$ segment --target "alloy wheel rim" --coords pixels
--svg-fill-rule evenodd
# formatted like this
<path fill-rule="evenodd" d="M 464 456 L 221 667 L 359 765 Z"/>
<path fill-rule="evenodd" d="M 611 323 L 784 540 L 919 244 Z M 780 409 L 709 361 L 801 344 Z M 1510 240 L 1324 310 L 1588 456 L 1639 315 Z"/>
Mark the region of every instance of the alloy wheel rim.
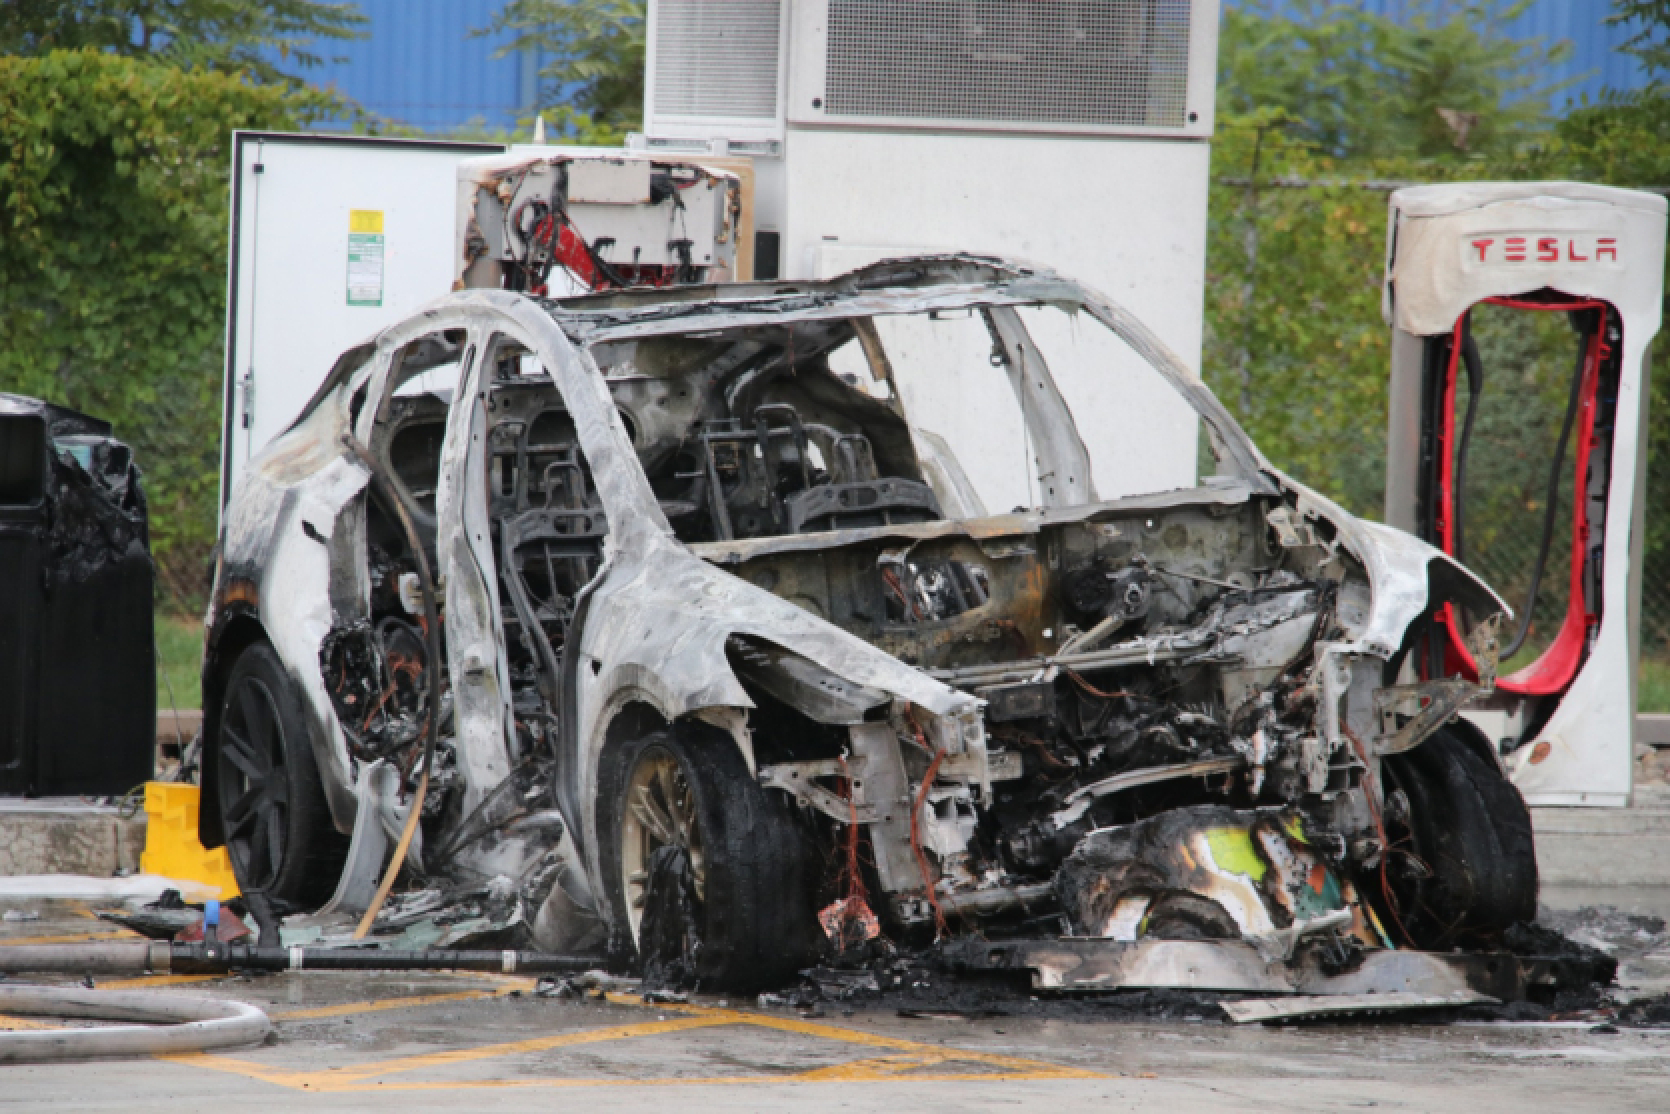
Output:
<path fill-rule="evenodd" d="M 269 889 L 277 879 L 283 866 L 287 842 L 288 782 L 282 725 L 272 691 L 258 677 L 245 677 L 227 705 L 221 728 L 221 772 L 218 780 L 226 842 L 245 889 Z"/>
<path fill-rule="evenodd" d="M 621 824 L 621 872 L 629 922 L 634 941 L 638 938 L 647 896 L 649 862 L 655 850 L 672 844 L 684 848 L 689 855 L 697 900 L 705 900 L 705 849 L 697 812 L 695 796 L 681 765 L 670 752 L 652 748 L 639 758 L 628 781 Z"/>

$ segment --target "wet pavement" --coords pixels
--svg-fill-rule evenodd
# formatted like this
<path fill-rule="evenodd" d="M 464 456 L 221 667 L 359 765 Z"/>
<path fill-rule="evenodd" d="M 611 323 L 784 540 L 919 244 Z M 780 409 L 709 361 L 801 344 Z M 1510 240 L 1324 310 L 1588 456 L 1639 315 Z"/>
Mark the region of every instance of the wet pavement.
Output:
<path fill-rule="evenodd" d="M 700 996 L 687 1003 L 646 1004 L 632 994 L 578 1000 L 536 996 L 534 980 L 509 977 L 294 972 L 262 977 L 165 977 L 99 981 L 104 988 L 153 986 L 161 993 L 235 997 L 268 1010 L 277 1031 L 264 1046 L 164 1059 L 0 1069 L 0 1106 L 132 1111 L 237 1110 L 546 1110 L 558 1103 L 607 1103 L 613 1109 L 978 1109 L 1026 1105 L 1060 1111 L 1165 1107 L 1180 1112 L 1259 1108 L 1496 1111 L 1550 1109 L 1663 1110 L 1670 1083 L 1670 1030 L 1635 1030 L 1584 1022 L 1525 1024 L 1436 1023 L 1375 1019 L 1283 1028 L 1231 1026 L 1208 1004 L 1193 1019 L 1131 1020 L 1114 1005 L 1033 1003 L 1028 996 L 996 1017 L 901 1016 L 896 1004 L 826 1003 L 814 1011 L 758 1008 L 755 1002 Z M 1670 983 L 1670 940 L 1659 923 L 1591 911 L 1550 913 L 1568 931 L 1618 953 L 1624 994 L 1659 993 Z M 0 921 L 0 944 L 126 937 L 73 902 L 28 905 L 40 919 Z"/>

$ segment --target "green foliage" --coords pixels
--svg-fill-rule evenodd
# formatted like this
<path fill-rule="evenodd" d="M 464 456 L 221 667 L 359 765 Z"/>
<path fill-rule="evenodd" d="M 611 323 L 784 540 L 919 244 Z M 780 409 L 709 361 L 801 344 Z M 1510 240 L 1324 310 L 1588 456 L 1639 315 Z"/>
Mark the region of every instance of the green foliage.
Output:
<path fill-rule="evenodd" d="M 1670 713 L 1670 664 L 1662 660 L 1654 660 L 1643 656 L 1637 680 L 1637 712 L 1664 714 Z"/>
<path fill-rule="evenodd" d="M 1327 182 L 1350 169 L 1287 136 L 1277 114 L 1222 125 L 1214 151 L 1208 233 L 1206 334 L 1203 365 L 1206 379 L 1273 462 L 1340 499 L 1353 511 L 1378 516 L 1383 480 L 1386 375 L 1390 344 L 1379 311 L 1386 195 L 1346 182 L 1303 189 L 1268 189 L 1271 178 Z"/>
<path fill-rule="evenodd" d="M 253 85 L 232 76 L 88 49 L 0 59 L 0 201 L 0 389 L 54 400 L 111 420 L 137 451 L 151 503 L 153 547 L 163 592 L 182 606 L 200 597 L 205 558 L 213 541 L 218 470 L 221 358 L 225 308 L 228 144 L 233 128 L 296 129 L 336 109 L 334 98 L 279 86 Z"/>
<path fill-rule="evenodd" d="M 156 658 L 156 705 L 159 713 L 174 709 L 185 710 L 199 708 L 201 704 L 201 672 L 204 632 L 201 620 L 160 612 L 155 620 Z"/>
<path fill-rule="evenodd" d="M 1303 0 L 1284 6 L 1293 16 L 1276 15 L 1270 0 L 1256 1 L 1224 12 L 1220 44 L 1219 113 L 1233 119 L 1261 111 L 1280 111 L 1290 123 L 1290 136 L 1337 157 L 1440 156 L 1458 151 L 1493 152 L 1508 149 L 1540 126 L 1554 91 L 1539 75 L 1566 53 L 1567 46 L 1506 38 L 1504 28 L 1530 4 L 1527 0 L 1503 6 L 1484 0 L 1444 5 L 1435 0 L 1411 0 L 1399 21 L 1367 13 L 1348 3 Z"/>
<path fill-rule="evenodd" d="M 95 49 L 107 53 L 152 57 L 183 69 L 201 68 L 242 75 L 261 83 L 300 83 L 271 60 L 273 56 L 307 69 L 324 60 L 312 51 L 314 40 L 363 38 L 366 20 L 354 3 L 325 3 L 314 0 L 9 0 L 0 10 L 0 54 L 35 56 L 57 50 Z"/>
<path fill-rule="evenodd" d="M 1652 92 L 1656 92 L 1659 75 L 1670 72 L 1670 0 L 1614 0 L 1613 11 L 1606 22 L 1627 27 L 1633 33 L 1620 49 L 1638 58 L 1654 79 Z"/>
<path fill-rule="evenodd" d="M 586 144 L 619 144 L 627 132 L 641 128 L 645 58 L 645 0 L 510 0 L 478 35 L 510 33 L 511 39 L 497 54 L 536 49 L 550 60 L 541 69 L 540 109 L 550 109 L 559 135 Z"/>
<path fill-rule="evenodd" d="M 1219 120 L 1209 217 L 1204 375 L 1274 461 L 1358 512 L 1378 517 L 1382 505 L 1389 335 L 1378 313 L 1388 191 L 1397 184 L 1465 180 L 1571 180 L 1660 189 L 1670 184 L 1670 91 L 1658 85 L 1537 123 L 1553 90 L 1535 85 L 1534 59 L 1553 56 L 1542 44 L 1507 40 L 1486 12 L 1466 8 L 1446 23 L 1413 22 L 1402 46 L 1389 48 L 1391 29 L 1345 5 L 1310 3 L 1296 20 L 1226 11 L 1220 57 Z M 1520 535 L 1541 509 L 1546 463 L 1570 375 L 1571 339 L 1555 319 L 1495 324 L 1480 318 L 1477 335 L 1497 393 L 1487 392 L 1469 473 L 1468 559 L 1519 600 L 1535 542 Z M 1644 581 L 1647 646 L 1663 654 L 1670 638 L 1670 512 L 1670 371 L 1661 360 L 1651 386 Z M 1629 46 L 1655 73 L 1670 69 L 1670 0 L 1617 0 L 1614 18 L 1637 30 Z M 1441 106 L 1481 113 L 1464 151 L 1431 127 Z M 1446 44 L 1425 62 L 1411 53 L 1425 37 Z M 1565 553 L 1555 552 L 1549 574 L 1563 580 Z M 1540 627 L 1559 621 L 1545 606 L 1537 614 Z"/>

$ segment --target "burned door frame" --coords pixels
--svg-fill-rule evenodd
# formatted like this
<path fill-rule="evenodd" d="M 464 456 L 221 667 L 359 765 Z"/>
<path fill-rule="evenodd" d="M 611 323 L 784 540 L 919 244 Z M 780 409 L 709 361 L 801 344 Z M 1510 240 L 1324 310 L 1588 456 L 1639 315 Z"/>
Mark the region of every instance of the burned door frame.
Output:
<path fill-rule="evenodd" d="M 537 307 L 519 297 L 494 290 L 457 295 L 464 304 L 426 315 L 423 332 L 466 326 L 479 356 L 464 370 L 448 417 L 437 492 L 437 555 L 447 593 L 446 637 L 453 690 L 457 756 L 464 783 L 463 812 L 472 811 L 514 768 L 515 717 L 505 644 L 491 510 L 488 501 L 490 438 L 488 411 L 496 349 L 506 339 L 534 354 L 568 411 L 608 523 L 599 569 L 579 594 L 565 646 L 559 685 L 571 693 L 585 627 L 586 601 L 610 573 L 614 555 L 622 546 L 642 546 L 657 528 L 664 534 L 669 529 L 649 488 L 600 372 Z M 579 727 L 574 698 L 560 701 L 558 802 L 571 821 L 578 815 L 574 772 L 564 768 Z"/>

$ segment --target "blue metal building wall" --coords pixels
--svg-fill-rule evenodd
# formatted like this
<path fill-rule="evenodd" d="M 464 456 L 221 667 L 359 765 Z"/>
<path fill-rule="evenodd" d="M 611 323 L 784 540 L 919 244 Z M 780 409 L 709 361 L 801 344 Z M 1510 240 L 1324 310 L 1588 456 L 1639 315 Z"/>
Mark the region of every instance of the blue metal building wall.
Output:
<path fill-rule="evenodd" d="M 529 113 L 536 89 L 537 58 L 519 54 L 493 58 L 503 39 L 471 38 L 470 31 L 487 25 L 504 0 L 358 0 L 361 11 L 370 19 L 368 39 L 324 45 L 319 53 L 343 58 L 306 72 L 305 77 L 321 85 L 332 85 L 377 114 L 426 131 L 445 132 L 476 123 L 495 129 L 510 128 Z M 1571 55 L 1548 77 L 1551 84 L 1575 79 L 1561 101 L 1594 100 L 1604 88 L 1631 89 L 1645 80 L 1635 60 L 1616 51 L 1626 33 L 1603 22 L 1612 5 L 1606 0 L 1537 0 L 1507 29 L 1518 37 L 1571 42 Z M 1423 6 L 1416 0 L 1357 0 L 1363 9 L 1401 19 Z M 1222 0 L 1227 9 L 1263 2 L 1259 0 Z"/>
<path fill-rule="evenodd" d="M 1525 12 L 1506 26 L 1505 32 L 1518 39 L 1541 39 L 1547 44 L 1568 41 L 1572 48 L 1566 60 L 1546 76 L 1550 85 L 1571 81 L 1571 85 L 1556 99 L 1555 108 L 1561 110 L 1586 98 L 1592 102 L 1606 89 L 1629 90 L 1645 84 L 1646 76 L 1633 58 L 1617 50 L 1630 34 L 1624 29 L 1604 23 L 1613 6 L 1609 0 L 1533 0 Z M 1464 5 L 1458 0 L 1423 3 L 1418 0 L 1355 0 L 1360 9 L 1402 21 L 1419 10 L 1456 10 Z M 1221 0 L 1225 9 L 1262 6 L 1264 0 Z M 1495 11 L 1510 7 L 1510 0 L 1496 0 Z M 1274 8 L 1287 7 L 1278 1 Z"/>
<path fill-rule="evenodd" d="M 428 132 L 445 132 L 476 123 L 494 129 L 514 127 L 517 117 L 527 115 L 534 97 L 538 60 L 523 53 L 493 58 L 504 38 L 471 38 L 471 31 L 487 26 L 504 0 L 358 0 L 359 8 L 369 21 L 367 38 L 343 43 L 325 41 L 315 48 L 320 55 L 342 59 L 302 72 L 314 84 L 333 86 L 371 112 Z"/>

